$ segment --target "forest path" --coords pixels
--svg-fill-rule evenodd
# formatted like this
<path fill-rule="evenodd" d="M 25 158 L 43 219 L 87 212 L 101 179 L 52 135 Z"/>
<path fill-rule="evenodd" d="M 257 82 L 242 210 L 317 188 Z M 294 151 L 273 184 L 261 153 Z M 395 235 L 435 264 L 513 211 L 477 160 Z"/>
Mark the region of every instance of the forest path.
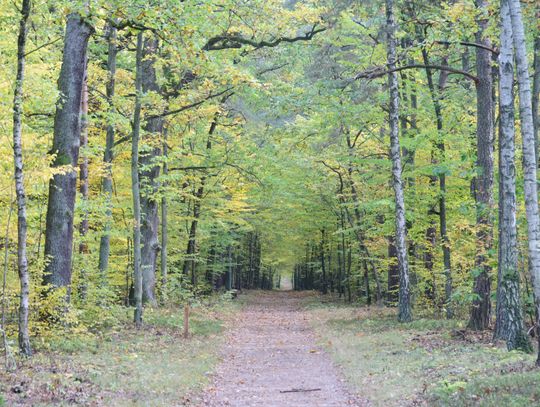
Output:
<path fill-rule="evenodd" d="M 290 291 L 251 291 L 241 297 L 246 304 L 238 315 L 222 349 L 223 360 L 214 377 L 212 386 L 208 388 L 200 405 L 216 407 L 220 406 L 257 407 L 277 406 L 282 407 L 318 406 L 322 407 L 367 405 L 359 402 L 353 397 L 330 358 L 316 342 L 316 338 L 308 323 L 308 315 L 303 309 L 303 303 L 307 294 Z"/>

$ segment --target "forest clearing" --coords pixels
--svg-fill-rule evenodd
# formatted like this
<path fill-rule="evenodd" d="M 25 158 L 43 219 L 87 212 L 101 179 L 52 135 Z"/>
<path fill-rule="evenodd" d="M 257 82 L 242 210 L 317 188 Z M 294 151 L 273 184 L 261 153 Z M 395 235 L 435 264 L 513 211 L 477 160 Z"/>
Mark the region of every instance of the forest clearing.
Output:
<path fill-rule="evenodd" d="M 0 0 L 0 251 L 2 262 L 0 317 L 0 405 L 178 406 L 540 406 L 540 214 L 538 184 L 540 145 L 540 0 Z"/>

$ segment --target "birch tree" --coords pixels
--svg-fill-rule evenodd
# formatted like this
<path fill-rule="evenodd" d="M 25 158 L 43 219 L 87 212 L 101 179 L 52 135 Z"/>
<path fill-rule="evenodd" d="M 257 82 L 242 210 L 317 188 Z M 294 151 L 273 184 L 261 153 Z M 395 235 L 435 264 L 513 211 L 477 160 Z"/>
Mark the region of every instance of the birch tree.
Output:
<path fill-rule="evenodd" d="M 537 318 L 540 316 L 540 218 L 538 204 L 537 173 L 536 161 L 534 128 L 532 106 L 532 97 L 524 29 L 522 18 L 520 0 L 502 0 L 501 8 L 505 7 L 505 3 L 508 2 L 511 18 L 511 24 L 517 71 L 517 78 L 519 93 L 519 103 L 523 152 L 524 192 L 526 213 L 528 229 L 528 241 L 529 267 L 533 283 Z M 540 358 L 536 364 L 540 365 Z"/>
<path fill-rule="evenodd" d="M 20 285 L 20 300 L 18 320 L 18 342 L 21 353 L 29 357 L 32 353 L 29 337 L 28 321 L 29 315 L 29 277 L 27 254 L 27 225 L 26 198 L 24 182 L 24 171 L 22 145 L 23 88 L 25 72 L 26 46 L 28 25 L 31 9 L 31 0 L 23 0 L 19 27 L 17 57 L 17 68 L 13 104 L 13 138 L 14 172 L 16 194 L 18 213 L 17 254 L 17 262 Z"/>
<path fill-rule="evenodd" d="M 401 151 L 399 137 L 399 98 L 397 72 L 393 71 L 396 66 L 397 55 L 395 34 L 396 28 L 394 13 L 394 4 L 393 0 L 386 0 L 387 38 L 387 50 L 388 68 L 390 72 L 388 75 L 388 83 L 390 92 L 389 111 L 390 137 L 390 153 L 392 164 L 392 182 L 395 198 L 395 223 L 396 243 L 399 272 L 399 285 L 398 318 L 399 322 L 409 322 L 412 318 L 410 299 L 409 276 L 407 251 L 406 242 L 406 225 L 404 195 L 402 177 Z"/>
<path fill-rule="evenodd" d="M 499 138 L 499 195 L 500 199 L 499 240 L 499 256 L 498 277 L 495 338 L 505 340 L 509 350 L 515 349 L 532 350 L 524 329 L 520 297 L 518 263 L 516 213 L 516 179 L 515 156 L 514 96 L 513 92 L 514 74 L 514 62 L 510 11 L 507 2 L 503 0 L 501 10 L 501 24 L 499 64 L 500 83 L 499 88 L 500 123 Z"/>

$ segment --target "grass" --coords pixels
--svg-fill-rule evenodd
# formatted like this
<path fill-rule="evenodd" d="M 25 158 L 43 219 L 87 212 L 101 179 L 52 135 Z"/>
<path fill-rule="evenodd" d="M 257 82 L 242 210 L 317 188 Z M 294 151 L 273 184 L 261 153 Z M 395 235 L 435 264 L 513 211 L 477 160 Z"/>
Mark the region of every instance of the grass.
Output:
<path fill-rule="evenodd" d="M 307 308 L 322 344 L 327 347 L 337 363 L 341 366 L 348 380 L 361 396 L 367 398 L 376 406 L 395 406 L 418 405 L 441 406 L 521 406 L 540 405 L 540 371 L 534 368 L 534 356 L 517 352 L 507 352 L 503 344 L 490 342 L 491 333 L 477 334 L 465 330 L 463 321 L 421 319 L 405 324 L 397 324 L 394 309 L 371 309 L 329 304 L 322 306 L 310 303 Z"/>
<path fill-rule="evenodd" d="M 187 403 L 190 395 L 205 387 L 208 383 L 208 376 L 218 361 L 218 352 L 225 321 L 236 306 L 230 302 L 220 302 L 211 306 L 201 306 L 193 309 L 190 324 L 191 337 L 186 340 L 181 336 L 183 311 L 178 309 L 146 309 L 144 317 L 144 329 L 137 331 L 130 322 L 131 310 L 122 310 L 119 323 L 110 329 L 97 335 L 57 338 L 51 341 L 32 358 L 21 362 L 17 371 L 13 373 L 0 372 L 0 388 L 5 405 L 65 406 L 73 404 L 103 406 L 146 406 L 183 405 Z"/>

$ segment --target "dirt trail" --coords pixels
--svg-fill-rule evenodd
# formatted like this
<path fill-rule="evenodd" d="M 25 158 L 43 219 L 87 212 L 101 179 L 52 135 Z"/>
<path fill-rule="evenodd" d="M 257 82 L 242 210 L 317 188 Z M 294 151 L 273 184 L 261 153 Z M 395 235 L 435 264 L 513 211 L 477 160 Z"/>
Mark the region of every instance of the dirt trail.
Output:
<path fill-rule="evenodd" d="M 229 334 L 222 353 L 223 360 L 214 378 L 212 386 L 208 388 L 201 405 L 216 407 L 220 406 L 257 407 L 275 406 L 283 407 L 318 406 L 322 407 L 343 406 L 363 406 L 367 405 L 356 400 L 347 389 L 346 385 L 327 354 L 316 343 L 316 339 L 308 323 L 306 314 L 302 308 L 302 301 L 306 294 L 284 291 L 262 292 L 249 292 L 243 298 L 247 303 Z"/>

